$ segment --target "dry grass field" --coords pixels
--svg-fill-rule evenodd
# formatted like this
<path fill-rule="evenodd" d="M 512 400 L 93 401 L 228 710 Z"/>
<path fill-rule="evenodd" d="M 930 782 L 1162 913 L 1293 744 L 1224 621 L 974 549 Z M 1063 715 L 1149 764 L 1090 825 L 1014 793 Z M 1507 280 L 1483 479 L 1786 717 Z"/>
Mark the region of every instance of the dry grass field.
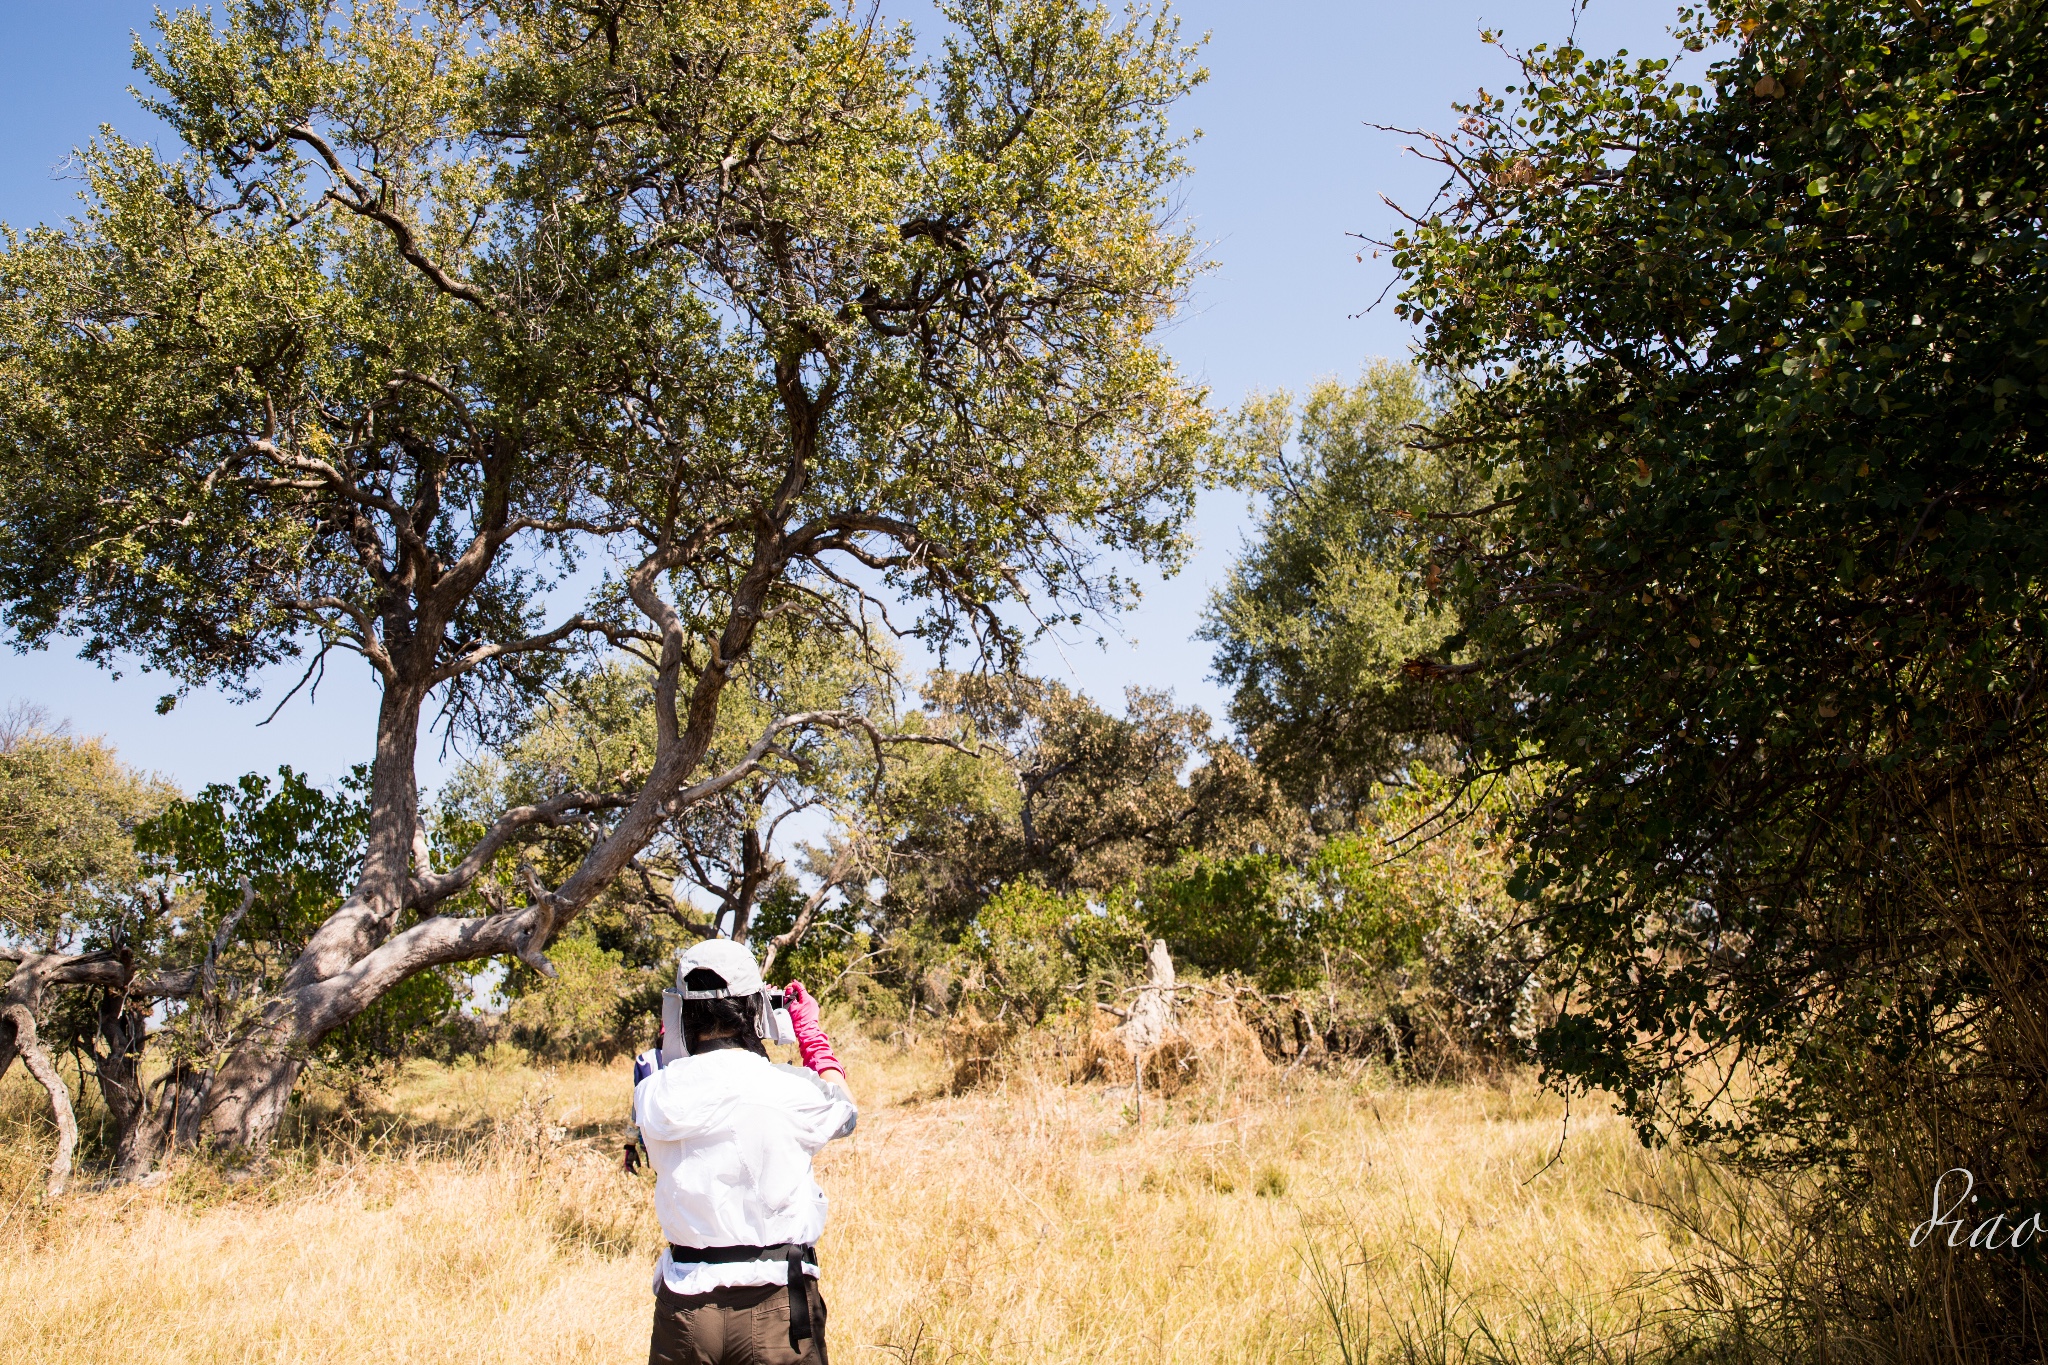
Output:
<path fill-rule="evenodd" d="M 989 1362 L 1620 1361 L 1666 1357 L 1683 1330 L 1683 1246 L 1647 1203 L 1670 1195 L 1688 1176 L 1604 1114 L 1574 1113 L 1567 1134 L 1560 1104 L 1524 1082 L 1459 1088 L 1401 1085 L 1377 1069 L 1338 1074 L 1243 1068 L 1134 1109 L 1129 1086 L 1068 1085 L 1028 1069 L 956 1097 L 935 1048 L 848 1039 L 864 1109 L 859 1131 L 820 1159 L 834 1214 L 823 1248 L 833 1354 L 848 1365 Z M 18 1067 L 0 1097 L 0 1362 L 204 1362 L 631 1362 L 644 1360 L 656 1229 L 647 1180 L 618 1171 L 628 1083 L 626 1065 L 539 1070 L 510 1059 L 476 1066 L 415 1065 L 374 1104 L 336 1113 L 262 1169 L 239 1180 L 191 1159 L 150 1188 L 80 1189 L 54 1206 L 41 1202 L 37 1170 L 50 1136 Z"/>

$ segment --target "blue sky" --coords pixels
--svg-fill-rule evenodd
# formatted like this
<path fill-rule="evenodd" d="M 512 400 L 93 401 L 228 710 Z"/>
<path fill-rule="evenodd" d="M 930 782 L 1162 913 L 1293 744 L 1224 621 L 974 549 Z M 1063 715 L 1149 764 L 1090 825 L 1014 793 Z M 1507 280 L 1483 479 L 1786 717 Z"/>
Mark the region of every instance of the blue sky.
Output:
<path fill-rule="evenodd" d="M 1452 101 L 1513 80 L 1504 58 L 1478 41 L 1481 27 L 1499 29 L 1518 47 L 1564 37 L 1575 22 L 1570 0 L 1272 1 L 1258 4 L 1209 0 L 1178 6 L 1190 37 L 1208 31 L 1209 82 L 1181 107 L 1182 126 L 1202 129 L 1184 209 L 1218 264 L 1165 342 L 1183 368 L 1209 386 L 1214 404 L 1228 408 L 1252 390 L 1301 389 L 1321 376 L 1354 376 L 1370 357 L 1403 355 L 1410 336 L 1386 307 L 1361 315 L 1389 280 L 1384 262 L 1360 261 L 1356 233 L 1383 235 L 1395 220 L 1378 196 L 1420 203 L 1436 182 L 1398 138 L 1367 128 L 1366 123 L 1448 128 Z M 0 704 L 21 698 L 42 705 L 83 733 L 105 735 L 131 761 L 192 787 L 289 762 L 325 781 L 367 757 L 376 697 L 363 669 L 338 656 L 315 702 L 295 698 L 269 726 L 257 725 L 272 708 L 195 694 L 165 717 L 153 712 L 164 681 L 127 670 L 119 680 L 70 656 L 60 645 L 41 653 L 0 652 Z M 69 214 L 76 186 L 61 178 L 67 154 L 107 122 L 134 138 L 155 128 L 130 97 L 129 31 L 148 27 L 153 5 L 126 0 L 69 0 L 61 5 L 0 0 L 0 219 L 18 228 Z M 1210 590 L 1225 577 L 1248 524 L 1242 498 L 1215 493 L 1200 504 L 1197 555 L 1177 579 L 1151 583 L 1144 607 L 1115 625 L 1105 648 L 1089 640 L 1041 650 L 1035 666 L 1116 707 L 1125 686 L 1168 687 L 1221 719 L 1227 698 L 1209 677 L 1209 647 L 1191 638 Z M 1579 42 L 1590 50 L 1666 53 L 1674 0 L 1596 0 L 1577 17 Z M 422 776 L 432 782 L 440 766 L 426 753 Z M 271 691 L 280 696 L 297 674 L 284 674 Z M 904 4 L 884 3 L 885 13 L 913 14 Z"/>

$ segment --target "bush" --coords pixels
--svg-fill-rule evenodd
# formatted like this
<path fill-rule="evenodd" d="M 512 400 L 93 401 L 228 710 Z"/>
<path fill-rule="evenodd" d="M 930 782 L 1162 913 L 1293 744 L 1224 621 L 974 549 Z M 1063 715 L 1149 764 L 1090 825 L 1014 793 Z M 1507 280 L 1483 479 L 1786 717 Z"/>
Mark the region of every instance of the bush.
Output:
<path fill-rule="evenodd" d="M 996 1020 L 1015 1018 L 1033 1026 L 1084 1002 L 1092 1004 L 1102 992 L 1121 984 L 1142 958 L 1146 937 L 1118 905 L 1104 905 L 1078 895 L 1060 895 L 1022 879 L 1006 885 L 980 909 L 962 946 L 960 992 L 993 1010 Z"/>
<path fill-rule="evenodd" d="M 632 1025 L 645 1022 L 644 1012 L 636 1007 L 644 983 L 637 979 L 645 974 L 626 967 L 619 952 L 600 947 L 592 938 L 566 937 L 551 945 L 548 956 L 558 972 L 554 980 L 526 989 L 513 1000 L 507 1013 L 513 1041 L 542 1058 L 607 1061 L 632 1048 L 637 1037 Z"/>
<path fill-rule="evenodd" d="M 1166 940 L 1176 960 L 1212 975 L 1237 973 L 1282 990 L 1321 974 L 1314 943 L 1297 916 L 1302 901 L 1297 873 L 1281 858 L 1264 853 L 1224 859 L 1192 857 L 1173 868 L 1146 879 L 1137 895 L 1145 930 Z"/>
<path fill-rule="evenodd" d="M 458 1033 L 450 1027 L 458 1006 L 460 977 L 452 971 L 427 970 L 390 989 L 371 1006 L 321 1041 L 321 1060 L 344 1069 L 372 1068 L 417 1055 L 431 1055 L 448 1052 Z"/>
<path fill-rule="evenodd" d="M 1381 796 L 1366 825 L 1330 838 L 1307 858 L 1292 862 L 1267 853 L 1221 859 L 1195 857 L 1146 879 L 1135 894 L 1135 910 L 1147 933 L 1165 939 L 1176 960 L 1212 976 L 1241 976 L 1272 998 L 1261 1012 L 1261 1031 L 1274 1055 L 1380 1053 L 1395 1062 L 1422 1048 L 1439 1068 L 1467 1055 L 1524 1058 L 1546 1013 L 1546 987 L 1538 973 L 1544 944 L 1506 888 L 1514 853 L 1495 825 L 1506 795 L 1465 803 L 1450 780 L 1417 765 L 1408 786 Z"/>

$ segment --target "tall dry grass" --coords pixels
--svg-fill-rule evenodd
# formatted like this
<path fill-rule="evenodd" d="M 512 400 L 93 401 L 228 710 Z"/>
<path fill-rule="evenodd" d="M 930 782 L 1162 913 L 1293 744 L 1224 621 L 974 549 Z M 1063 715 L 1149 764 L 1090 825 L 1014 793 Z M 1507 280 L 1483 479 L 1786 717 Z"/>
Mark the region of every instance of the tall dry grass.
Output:
<path fill-rule="evenodd" d="M 834 1354 L 853 1362 L 1624 1360 L 1683 1354 L 1684 1248 L 1645 1205 L 1686 1178 L 1671 1158 L 1643 1150 L 1613 1118 L 1576 1113 L 1566 1136 L 1560 1104 L 1524 1083 L 1451 1089 L 1396 1085 L 1385 1073 L 1246 1072 L 1215 1077 L 1137 1110 L 1129 1087 L 1077 1086 L 1025 1069 L 969 1095 L 945 1094 L 950 1069 L 933 1048 L 852 1038 L 847 1045 L 864 1104 L 860 1130 L 819 1161 L 834 1213 L 822 1248 Z M 270 1165 L 242 1176 L 193 1160 L 150 1189 L 84 1190 L 53 1206 L 38 1202 L 34 1093 L 10 1077 L 0 1097 L 0 1362 L 626 1362 L 644 1359 L 656 1228 L 647 1180 L 617 1171 L 628 1083 L 624 1064 L 549 1072 L 506 1064 L 412 1068 L 371 1111 L 326 1112 Z"/>

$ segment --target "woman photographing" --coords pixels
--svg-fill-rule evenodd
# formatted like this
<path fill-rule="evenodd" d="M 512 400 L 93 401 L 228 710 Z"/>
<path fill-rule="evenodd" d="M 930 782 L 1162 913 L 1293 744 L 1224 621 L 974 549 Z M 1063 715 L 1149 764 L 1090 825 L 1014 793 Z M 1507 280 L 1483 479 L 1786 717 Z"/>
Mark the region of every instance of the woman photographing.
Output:
<path fill-rule="evenodd" d="M 751 953 L 739 943 L 714 938 L 689 949 L 678 966 L 679 1019 L 687 1056 L 637 1067 L 633 1114 L 656 1176 L 656 1211 L 668 1245 L 658 1264 L 649 1365 L 826 1365 L 826 1305 L 819 1289 L 815 1243 L 825 1227 L 827 1200 L 812 1173 L 812 1156 L 828 1142 L 853 1131 L 857 1115 L 843 1069 L 818 1021 L 818 1006 L 796 981 L 784 992 L 802 1068 L 772 1063 L 761 1040 L 769 1019 L 767 988 Z"/>

